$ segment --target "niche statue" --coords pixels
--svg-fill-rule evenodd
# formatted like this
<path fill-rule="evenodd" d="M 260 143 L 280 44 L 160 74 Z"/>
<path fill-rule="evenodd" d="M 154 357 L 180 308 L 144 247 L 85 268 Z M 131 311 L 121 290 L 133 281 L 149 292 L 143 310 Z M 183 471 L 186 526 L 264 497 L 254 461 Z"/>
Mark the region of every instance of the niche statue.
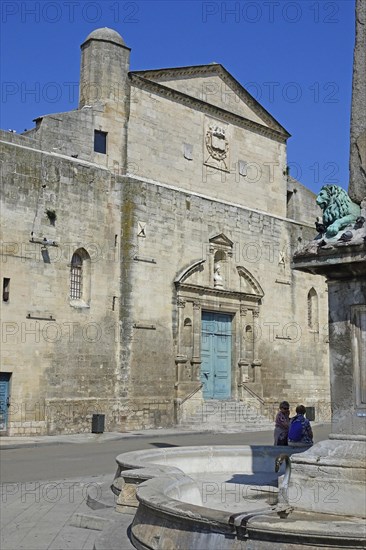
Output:
<path fill-rule="evenodd" d="M 223 278 L 221 274 L 221 264 L 218 262 L 214 264 L 214 287 L 221 288 L 223 288 Z"/>

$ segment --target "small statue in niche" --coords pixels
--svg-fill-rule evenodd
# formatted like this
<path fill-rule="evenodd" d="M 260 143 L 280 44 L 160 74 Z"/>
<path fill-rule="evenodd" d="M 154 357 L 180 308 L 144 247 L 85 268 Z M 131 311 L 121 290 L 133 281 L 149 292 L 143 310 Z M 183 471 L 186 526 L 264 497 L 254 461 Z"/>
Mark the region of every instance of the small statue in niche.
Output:
<path fill-rule="evenodd" d="M 221 264 L 218 262 L 217 261 L 214 265 L 214 287 L 219 288 L 223 288 L 223 278 L 221 274 Z"/>

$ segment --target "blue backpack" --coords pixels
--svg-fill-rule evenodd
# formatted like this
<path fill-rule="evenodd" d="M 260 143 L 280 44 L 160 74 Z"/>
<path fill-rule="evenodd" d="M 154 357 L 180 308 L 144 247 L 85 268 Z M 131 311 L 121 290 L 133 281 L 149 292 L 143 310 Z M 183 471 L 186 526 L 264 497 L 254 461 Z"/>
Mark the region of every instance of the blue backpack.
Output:
<path fill-rule="evenodd" d="M 303 423 L 301 418 L 294 418 L 291 422 L 288 435 L 288 439 L 292 441 L 297 442 L 301 440 L 302 439 L 303 429 Z"/>

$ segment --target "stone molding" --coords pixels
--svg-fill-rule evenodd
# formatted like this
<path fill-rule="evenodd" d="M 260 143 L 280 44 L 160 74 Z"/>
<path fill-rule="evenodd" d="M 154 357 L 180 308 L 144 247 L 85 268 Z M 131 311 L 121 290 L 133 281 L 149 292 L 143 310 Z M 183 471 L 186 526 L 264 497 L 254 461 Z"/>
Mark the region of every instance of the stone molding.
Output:
<path fill-rule="evenodd" d="M 256 295 L 261 298 L 264 297 L 264 292 L 260 284 L 246 268 L 242 266 L 237 266 L 237 270 L 239 275 L 240 276 L 247 280 L 249 284 L 253 289 Z"/>
<path fill-rule="evenodd" d="M 130 72 L 130 75 L 143 77 L 148 79 L 153 78 L 157 79 L 167 77 L 171 79 L 182 77 L 207 76 L 207 75 L 216 76 L 220 76 L 224 83 L 234 90 L 243 102 L 249 107 L 266 123 L 272 128 L 275 126 L 279 132 L 283 133 L 290 137 L 290 135 L 282 125 L 264 109 L 260 103 L 256 100 L 251 95 L 221 64 L 212 64 L 208 65 L 204 65 L 181 67 L 162 69 Z"/>
<path fill-rule="evenodd" d="M 210 252 L 214 251 L 215 247 L 215 245 L 223 248 L 227 248 L 229 252 L 232 247 L 233 249 L 234 243 L 223 233 L 219 233 L 221 234 L 218 234 L 213 237 L 209 238 L 210 248 Z"/>
<path fill-rule="evenodd" d="M 221 108 L 173 89 L 132 73 L 129 73 L 131 84 L 148 91 L 175 101 L 182 104 L 201 111 L 205 113 L 221 119 L 229 123 L 243 128 L 273 139 L 284 144 L 290 135 L 286 132 L 277 130 L 260 124 Z"/>
<path fill-rule="evenodd" d="M 179 283 L 179 289 L 184 291 L 191 292 L 198 294 L 201 296 L 206 295 L 219 296 L 223 298 L 230 298 L 239 299 L 243 301 L 248 301 L 252 303 L 259 303 L 263 295 L 258 295 L 235 291 L 228 290 L 215 287 L 214 288 L 184 283 Z"/>
<path fill-rule="evenodd" d="M 175 277 L 174 283 L 176 286 L 180 285 L 188 278 L 194 273 L 203 269 L 202 265 L 206 262 L 205 258 L 200 260 L 196 261 L 188 267 L 183 269 L 184 270 L 180 271 L 176 278 Z"/>

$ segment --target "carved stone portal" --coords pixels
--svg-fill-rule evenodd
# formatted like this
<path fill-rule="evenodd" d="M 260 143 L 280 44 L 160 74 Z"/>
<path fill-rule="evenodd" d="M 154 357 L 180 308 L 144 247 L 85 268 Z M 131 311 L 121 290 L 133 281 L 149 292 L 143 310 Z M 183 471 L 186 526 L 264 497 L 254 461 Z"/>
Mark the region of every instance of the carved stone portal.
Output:
<path fill-rule="evenodd" d="M 177 367 L 176 394 L 177 399 L 183 399 L 187 406 L 191 398 L 202 399 L 200 383 L 204 382 L 201 371 L 202 355 L 202 312 L 216 312 L 231 316 L 232 346 L 230 373 L 232 398 L 242 400 L 247 397 L 247 390 L 243 387 L 243 383 L 250 386 L 258 395 L 262 394 L 260 367 L 261 363 L 258 357 L 258 343 L 255 337 L 255 327 L 264 293 L 259 283 L 245 267 L 235 265 L 232 250 L 232 242 L 221 233 L 210 240 L 208 259 L 194 262 L 179 273 L 175 281 L 177 296 L 177 348 L 176 363 Z"/>

